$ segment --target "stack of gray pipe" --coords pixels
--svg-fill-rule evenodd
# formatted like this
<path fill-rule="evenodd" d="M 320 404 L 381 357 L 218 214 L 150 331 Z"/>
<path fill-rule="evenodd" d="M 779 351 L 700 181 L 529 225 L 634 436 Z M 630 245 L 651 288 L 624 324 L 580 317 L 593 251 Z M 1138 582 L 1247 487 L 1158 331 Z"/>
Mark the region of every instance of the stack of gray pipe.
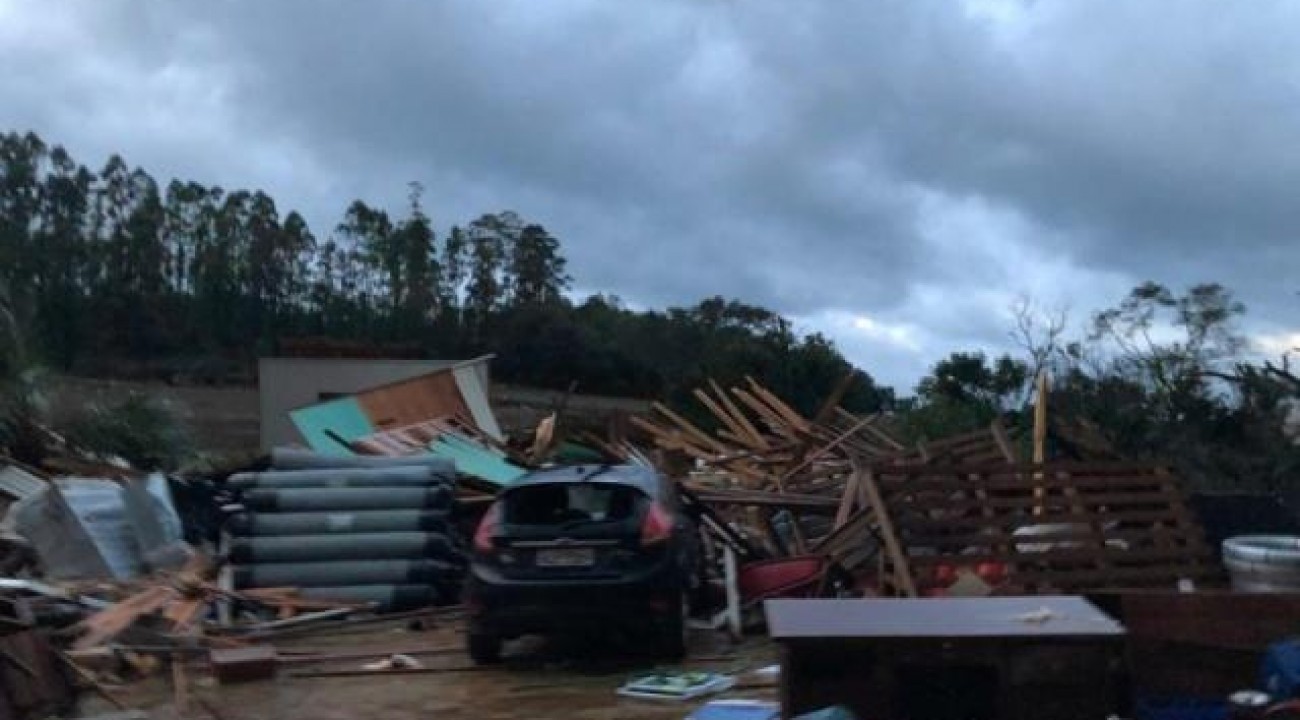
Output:
<path fill-rule="evenodd" d="M 272 470 L 232 475 L 228 484 L 240 493 L 244 512 L 229 519 L 225 527 L 235 589 L 296 586 L 307 597 L 345 601 L 377 603 L 382 610 L 396 610 L 456 602 L 464 568 L 462 542 L 455 531 L 455 466 L 451 460 L 433 457 L 332 457 L 299 450 L 277 450 L 272 452 Z"/>

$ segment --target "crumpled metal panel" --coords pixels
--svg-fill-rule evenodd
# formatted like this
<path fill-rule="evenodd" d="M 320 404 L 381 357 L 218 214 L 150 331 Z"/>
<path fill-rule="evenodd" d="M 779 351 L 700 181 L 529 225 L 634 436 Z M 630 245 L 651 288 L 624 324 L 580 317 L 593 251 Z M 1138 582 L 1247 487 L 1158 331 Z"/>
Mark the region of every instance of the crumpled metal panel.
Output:
<path fill-rule="evenodd" d="M 0 466 L 0 492 L 18 500 L 32 496 L 42 491 L 47 486 L 45 481 L 15 466 Z"/>

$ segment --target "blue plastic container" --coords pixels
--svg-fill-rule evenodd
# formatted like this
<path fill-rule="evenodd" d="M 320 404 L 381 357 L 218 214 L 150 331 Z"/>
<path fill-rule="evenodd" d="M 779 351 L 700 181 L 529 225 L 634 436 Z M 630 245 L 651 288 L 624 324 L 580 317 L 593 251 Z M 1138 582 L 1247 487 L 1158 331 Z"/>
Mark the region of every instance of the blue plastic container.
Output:
<path fill-rule="evenodd" d="M 1277 701 L 1300 697 L 1300 640 L 1292 639 L 1272 644 L 1268 647 L 1261 665 L 1261 688 Z"/>

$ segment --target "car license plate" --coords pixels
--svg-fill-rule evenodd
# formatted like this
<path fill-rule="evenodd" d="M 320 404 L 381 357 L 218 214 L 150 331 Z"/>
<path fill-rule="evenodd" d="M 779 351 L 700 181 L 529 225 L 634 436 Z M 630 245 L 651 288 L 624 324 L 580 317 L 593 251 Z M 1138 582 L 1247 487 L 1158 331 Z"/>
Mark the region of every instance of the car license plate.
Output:
<path fill-rule="evenodd" d="M 578 567 L 589 567 L 595 563 L 595 554 L 593 548 L 564 548 L 562 549 L 543 549 L 537 551 L 535 563 L 538 567 L 561 567 L 565 568 Z"/>

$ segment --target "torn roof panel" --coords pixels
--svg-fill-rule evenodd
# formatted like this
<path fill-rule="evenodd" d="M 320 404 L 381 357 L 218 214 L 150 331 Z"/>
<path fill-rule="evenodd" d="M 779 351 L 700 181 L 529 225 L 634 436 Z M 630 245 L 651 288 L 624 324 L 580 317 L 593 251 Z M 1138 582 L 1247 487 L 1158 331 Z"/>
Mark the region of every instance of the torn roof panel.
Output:
<path fill-rule="evenodd" d="M 433 441 L 428 447 L 433 454 L 452 459 L 456 462 L 458 472 L 475 476 L 499 486 L 504 486 L 512 483 L 528 471 L 511 463 L 499 453 L 454 433 L 446 433 Z"/>
<path fill-rule="evenodd" d="M 490 437 L 499 441 L 505 439 L 491 408 L 486 388 L 482 380 L 482 374 L 477 366 L 460 366 L 452 370 L 457 386 L 470 414 L 478 428 Z"/>
<path fill-rule="evenodd" d="M 333 435 L 348 441 L 373 433 L 376 429 L 354 396 L 332 400 L 291 411 L 289 416 L 309 447 L 318 452 L 330 455 L 350 455 L 355 454 L 335 439 Z"/>
<path fill-rule="evenodd" d="M 356 454 L 351 449 L 341 444 L 336 437 L 350 443 L 362 453 L 389 456 L 400 456 L 414 454 L 433 455 L 454 461 L 458 473 L 474 476 L 499 487 L 506 485 L 525 474 L 526 470 L 509 462 L 501 452 L 467 436 L 450 421 L 429 421 L 408 427 L 379 432 L 367 422 L 358 422 L 365 417 L 358 405 L 348 403 L 349 397 L 294 411 L 291 415 L 299 430 L 308 441 L 313 450 L 335 456 Z"/>

